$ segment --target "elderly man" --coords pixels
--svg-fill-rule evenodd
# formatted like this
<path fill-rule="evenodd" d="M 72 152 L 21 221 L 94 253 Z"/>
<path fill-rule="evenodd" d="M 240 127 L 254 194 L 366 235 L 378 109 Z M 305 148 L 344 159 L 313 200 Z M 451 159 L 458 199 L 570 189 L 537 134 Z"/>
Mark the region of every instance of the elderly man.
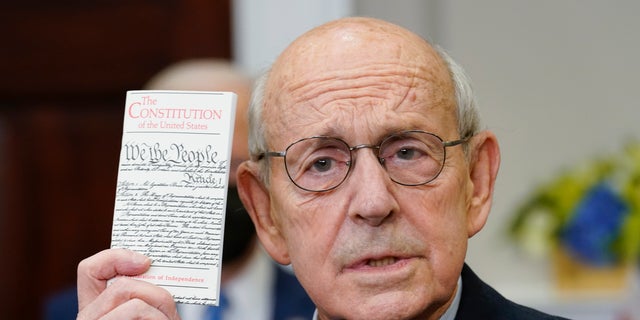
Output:
<path fill-rule="evenodd" d="M 499 163 L 499 150 L 496 138 L 490 131 L 481 131 L 469 84 L 462 70 L 448 57 L 411 32 L 386 22 L 364 18 L 347 18 L 325 24 L 301 36 L 284 51 L 258 85 L 250 111 L 250 150 L 252 159 L 239 166 L 237 177 L 240 196 L 255 225 L 260 240 L 267 251 L 279 263 L 292 265 L 297 277 L 316 305 L 318 319 L 543 319 L 552 317 L 508 301 L 477 278 L 464 263 L 468 239 L 481 230 L 488 216 Z M 107 315 L 117 318 L 139 313 L 174 319 L 175 313 L 171 299 L 162 289 L 127 278 L 105 289 L 104 281 L 118 274 L 136 274 L 148 269 L 149 262 L 145 257 L 123 250 L 108 250 L 87 259 L 79 265 L 80 320 Z"/>

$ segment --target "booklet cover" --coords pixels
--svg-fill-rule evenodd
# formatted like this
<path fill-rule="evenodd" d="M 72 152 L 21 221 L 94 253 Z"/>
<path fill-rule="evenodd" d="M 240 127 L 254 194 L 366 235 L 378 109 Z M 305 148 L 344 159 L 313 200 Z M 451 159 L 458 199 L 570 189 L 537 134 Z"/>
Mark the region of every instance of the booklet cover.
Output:
<path fill-rule="evenodd" d="M 125 107 L 123 132 L 113 222 L 111 248 L 126 248 L 148 255 L 153 261 L 149 271 L 135 278 L 147 281 L 165 288 L 172 293 L 176 302 L 197 304 L 218 305 L 222 255 L 225 212 L 235 114 L 236 94 L 228 92 L 161 91 L 140 90 L 127 92 Z"/>

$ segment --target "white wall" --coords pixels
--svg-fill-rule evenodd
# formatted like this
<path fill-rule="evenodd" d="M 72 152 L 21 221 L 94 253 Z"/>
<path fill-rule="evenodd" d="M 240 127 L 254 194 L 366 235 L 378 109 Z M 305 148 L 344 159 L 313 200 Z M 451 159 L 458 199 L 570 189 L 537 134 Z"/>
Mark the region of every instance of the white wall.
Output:
<path fill-rule="evenodd" d="M 353 11 L 351 1 L 332 0 L 233 0 L 233 49 L 235 62 L 243 68 L 249 74 L 255 76 L 259 74 L 272 63 L 279 54 L 287 45 L 304 32 L 327 21 L 350 15 Z"/>
<path fill-rule="evenodd" d="M 501 141 L 503 160 L 496 191 L 493 215 L 486 229 L 472 244 L 468 259 L 483 277 L 517 299 L 533 299 L 542 305 L 549 296 L 550 284 L 544 263 L 538 264 L 514 253 L 514 248 L 503 239 L 505 225 L 517 204 L 539 183 L 549 179 L 562 168 L 579 162 L 586 157 L 618 151 L 629 138 L 640 139 L 640 106 L 637 99 L 640 49 L 640 20 L 636 17 L 640 9 L 640 1 L 511 1 L 502 0 L 476 1 L 454 0 L 442 2 L 439 29 L 442 43 L 458 61 L 464 65 L 474 81 L 485 121 Z"/>
<path fill-rule="evenodd" d="M 278 25 L 279 30 L 290 29 L 285 43 L 307 26 L 348 14 L 380 17 L 402 25 L 441 45 L 466 68 L 473 80 L 486 125 L 496 133 L 501 142 L 503 160 L 496 191 L 493 213 L 485 230 L 471 242 L 468 260 L 480 275 L 512 299 L 547 308 L 555 301 L 546 262 L 532 260 L 522 256 L 505 237 L 505 228 L 516 206 L 537 184 L 548 180 L 562 168 L 588 157 L 618 150 L 628 138 L 640 139 L 640 108 L 637 96 L 640 91 L 640 62 L 640 19 L 636 18 L 640 10 L 640 1 L 559 0 L 518 1 L 500 0 L 439 0 L 435 1 L 403 0 L 392 1 L 376 0 L 336 1 L 311 1 L 311 11 L 292 5 L 286 17 L 298 15 L 291 10 L 298 10 L 311 24 L 299 22 L 294 26 L 274 12 L 270 18 L 261 16 L 269 10 L 255 10 L 253 18 Z M 253 40 L 259 49 L 264 39 L 278 35 L 270 30 L 263 40 L 262 29 L 253 27 Z M 593 317 L 606 319 L 591 308 L 583 308 Z M 240 25 L 252 25 L 256 22 L 242 19 Z"/>

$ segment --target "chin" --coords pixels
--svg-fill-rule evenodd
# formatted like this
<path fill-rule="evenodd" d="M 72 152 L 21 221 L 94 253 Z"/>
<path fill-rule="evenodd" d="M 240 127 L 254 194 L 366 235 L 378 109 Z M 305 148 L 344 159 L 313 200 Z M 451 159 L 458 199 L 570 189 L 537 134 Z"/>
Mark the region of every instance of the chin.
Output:
<path fill-rule="evenodd" d="M 352 303 L 348 303 L 344 308 L 344 312 L 340 313 L 337 318 L 341 319 L 360 320 L 379 320 L 402 319 L 429 319 L 428 315 L 439 309 L 438 307 L 431 307 L 423 302 L 431 300 L 429 298 L 418 295 L 412 292 L 399 292 L 382 294 L 371 297 L 362 302 L 362 298 Z"/>

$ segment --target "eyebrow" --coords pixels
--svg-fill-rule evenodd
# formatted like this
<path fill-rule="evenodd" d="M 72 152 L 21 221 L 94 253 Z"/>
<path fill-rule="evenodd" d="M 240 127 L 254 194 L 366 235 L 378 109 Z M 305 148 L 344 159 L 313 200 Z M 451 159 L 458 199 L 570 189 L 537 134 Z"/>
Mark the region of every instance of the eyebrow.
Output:
<path fill-rule="evenodd" d="M 395 133 L 404 131 L 417 130 L 423 130 L 429 132 L 433 132 L 426 128 L 414 126 L 387 126 L 382 128 L 375 133 L 373 141 L 350 141 L 349 137 L 347 137 L 342 134 L 340 134 L 337 127 L 332 125 L 325 128 L 317 134 L 313 134 L 310 136 L 322 136 L 338 138 L 348 143 L 352 143 L 356 144 L 363 143 L 378 143 L 387 137 Z"/>

